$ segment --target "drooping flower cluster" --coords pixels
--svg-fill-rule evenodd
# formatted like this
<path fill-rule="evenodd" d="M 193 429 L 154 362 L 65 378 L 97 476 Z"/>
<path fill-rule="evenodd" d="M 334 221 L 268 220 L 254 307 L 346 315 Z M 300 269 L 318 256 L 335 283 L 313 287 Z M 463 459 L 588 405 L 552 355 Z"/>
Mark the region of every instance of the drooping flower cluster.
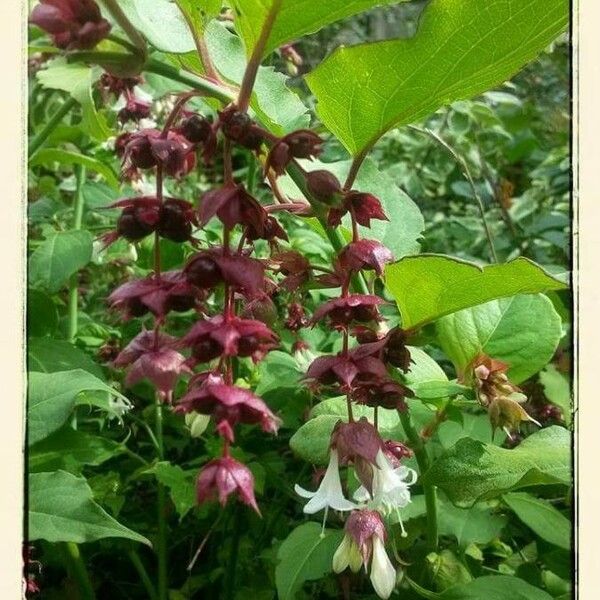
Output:
<path fill-rule="evenodd" d="M 519 430 L 520 423 L 524 421 L 530 421 L 541 427 L 541 424 L 529 415 L 521 405 L 527 398 L 516 385 L 512 384 L 506 374 L 509 368 L 507 364 L 480 353 L 471 363 L 471 375 L 477 398 L 481 405 L 487 409 L 493 431 L 499 428 L 503 429 L 511 439 L 512 432 Z"/>

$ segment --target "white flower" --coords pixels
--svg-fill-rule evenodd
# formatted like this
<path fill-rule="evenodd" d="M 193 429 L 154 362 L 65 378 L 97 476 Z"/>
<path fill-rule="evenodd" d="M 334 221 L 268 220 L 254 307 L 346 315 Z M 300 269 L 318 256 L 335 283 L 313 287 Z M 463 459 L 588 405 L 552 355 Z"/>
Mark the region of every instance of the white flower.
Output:
<path fill-rule="evenodd" d="M 374 589 L 378 596 L 385 600 L 390 597 L 395 587 L 396 581 L 396 572 L 386 552 L 383 541 L 378 536 L 373 536 L 373 556 L 371 564 L 370 579 Z"/>
<path fill-rule="evenodd" d="M 336 551 L 333 558 L 332 566 L 335 573 L 341 573 L 349 566 L 353 573 L 357 573 L 363 564 L 363 558 L 361 555 L 359 548 L 350 535 L 345 534 L 343 539 Z"/>
<path fill-rule="evenodd" d="M 380 449 L 376 457 L 376 468 L 373 475 L 373 496 L 362 486 L 357 489 L 353 496 L 356 501 L 369 503 L 371 507 L 379 509 L 387 513 L 406 507 L 411 502 L 409 486 L 415 483 L 417 475 L 414 470 L 404 466 L 394 468 Z"/>
<path fill-rule="evenodd" d="M 330 508 L 340 511 L 348 511 L 357 508 L 355 504 L 344 497 L 338 468 L 338 453 L 333 448 L 330 452 L 330 460 L 325 474 L 317 491 L 313 492 L 308 491 L 296 484 L 294 489 L 297 494 L 305 498 L 310 498 L 309 502 L 305 505 L 303 511 L 307 514 L 313 514 L 321 510 Z"/>

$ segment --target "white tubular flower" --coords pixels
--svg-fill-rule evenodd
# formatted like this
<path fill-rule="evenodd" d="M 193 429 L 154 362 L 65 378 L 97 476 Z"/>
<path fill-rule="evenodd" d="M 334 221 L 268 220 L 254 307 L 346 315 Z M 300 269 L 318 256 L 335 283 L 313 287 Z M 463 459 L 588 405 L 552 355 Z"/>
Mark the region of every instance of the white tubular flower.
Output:
<path fill-rule="evenodd" d="M 357 502 L 368 502 L 370 506 L 389 513 L 405 507 L 411 502 L 409 487 L 416 482 L 417 475 L 414 470 L 404 466 L 394 468 L 381 449 L 377 455 L 373 478 L 373 496 L 362 486 L 357 489 L 353 497 Z"/>
<path fill-rule="evenodd" d="M 297 494 L 304 498 L 310 499 L 303 509 L 304 513 L 309 514 L 313 514 L 323 509 L 331 508 L 338 511 L 348 511 L 357 508 L 356 504 L 348 500 L 344 497 L 338 468 L 339 463 L 337 450 L 333 449 L 330 452 L 330 460 L 325 474 L 318 489 L 314 492 L 308 491 L 296 484 L 294 489 Z"/>
<path fill-rule="evenodd" d="M 395 587 L 396 581 L 396 572 L 386 552 L 383 541 L 378 537 L 373 537 L 373 556 L 371 565 L 370 580 L 377 595 L 381 598 L 385 600 L 390 597 Z"/>
<path fill-rule="evenodd" d="M 366 572 L 370 565 L 370 579 L 374 589 L 378 596 L 385 600 L 390 597 L 395 587 L 396 581 L 396 571 L 387 554 L 384 545 L 386 533 L 380 514 L 376 511 L 361 509 L 351 513 L 346 522 L 345 529 L 345 535 L 333 558 L 333 571 L 339 574 L 348 567 L 354 572 L 358 572 L 363 564 Z"/>

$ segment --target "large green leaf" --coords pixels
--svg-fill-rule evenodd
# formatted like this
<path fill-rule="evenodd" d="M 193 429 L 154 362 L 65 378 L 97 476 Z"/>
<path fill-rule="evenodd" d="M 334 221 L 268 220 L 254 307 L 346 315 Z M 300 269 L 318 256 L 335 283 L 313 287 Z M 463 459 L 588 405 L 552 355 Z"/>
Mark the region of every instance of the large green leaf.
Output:
<path fill-rule="evenodd" d="M 528 493 L 518 492 L 503 495 L 503 499 L 520 520 L 535 532 L 539 537 L 548 542 L 566 550 L 571 550 L 571 522 L 566 517 L 547 501 L 535 497 Z"/>
<path fill-rule="evenodd" d="M 512 382 L 518 383 L 527 379 L 545 366 L 551 359 L 562 336 L 562 326 L 561 319 L 548 298 L 540 294 L 535 295 L 521 295 L 501 299 L 445 316 L 436 323 L 438 337 L 441 347 L 453 362 L 460 374 L 480 352 L 505 362 L 510 366 L 508 375 Z"/>
<path fill-rule="evenodd" d="M 197 503 L 194 481 L 197 474 L 197 469 L 185 471 L 180 467 L 165 461 L 154 465 L 152 470 L 158 481 L 169 488 L 171 498 L 181 520 Z"/>
<path fill-rule="evenodd" d="M 493 514 L 492 510 L 484 504 L 477 504 L 470 508 L 458 508 L 447 502 L 442 502 L 439 509 L 439 532 L 443 535 L 450 535 L 455 537 L 460 547 L 465 549 L 470 543 L 487 544 L 497 537 L 508 522 L 505 516 Z"/>
<path fill-rule="evenodd" d="M 411 39 L 403 39 L 366 44 L 349 48 L 341 47 L 307 76 L 308 85 L 318 101 L 318 113 L 323 122 L 353 154 L 359 153 L 392 127 L 414 122 L 436 111 L 440 106 L 477 95 L 507 80 L 551 43 L 569 23 L 569 0 L 478 0 L 432 0 L 423 12 L 417 34 Z"/>
<path fill-rule="evenodd" d="M 389 221 L 373 220 L 370 228 L 359 226 L 361 237 L 378 240 L 389 248 L 397 259 L 407 255 L 417 253 L 420 247 L 418 242 L 424 228 L 423 216 L 414 201 L 403 191 L 398 187 L 392 175 L 378 169 L 374 161 L 367 159 L 363 164 L 354 183 L 353 188 L 360 191 L 367 191 L 377 196 L 380 200 Z M 323 163 L 319 161 L 301 161 L 304 169 L 310 171 L 324 168 L 335 174 L 341 181 L 345 180 L 351 165 L 352 161 L 348 160 L 331 163 Z M 302 194 L 287 175 L 279 180 L 282 189 L 292 197 L 297 197 Z M 343 223 L 350 238 L 350 222 L 347 218 Z"/>
<path fill-rule="evenodd" d="M 59 291 L 68 278 L 90 262 L 92 254 L 92 236 L 88 230 L 72 230 L 72 231 L 58 232 L 50 235 L 31 255 L 29 261 L 29 280 L 32 286 L 40 287 L 52 292 Z"/>
<path fill-rule="evenodd" d="M 28 441 L 30 445 L 42 440 L 58 429 L 65 423 L 77 401 L 77 397 L 83 392 L 96 391 L 119 397 L 125 404 L 130 403 L 124 396 L 93 375 L 80 369 L 68 371 L 62 371 L 48 374 L 33 372 L 29 373 L 28 422 Z"/>
<path fill-rule="evenodd" d="M 78 543 L 89 542 L 104 538 L 120 537 L 151 545 L 147 539 L 117 522 L 97 504 L 93 501 L 92 492 L 86 480 L 63 471 L 47 473 L 32 473 L 29 477 L 29 520 L 28 537 L 31 542 L 42 538 L 52 543 L 61 541 Z"/>
<path fill-rule="evenodd" d="M 59 89 L 67 92 L 81 104 L 82 114 L 82 126 L 89 135 L 100 141 L 106 140 L 111 133 L 104 117 L 97 112 L 92 95 L 92 87 L 100 74 L 100 70 L 96 74 L 91 67 L 81 63 L 67 63 L 63 57 L 52 60 L 48 63 L 46 68 L 37 72 L 37 78 L 43 87 L 51 89 Z"/>
<path fill-rule="evenodd" d="M 81 369 L 88 372 L 102 379 L 103 375 L 102 368 L 90 358 L 90 356 L 83 351 L 67 341 L 50 338 L 29 338 L 27 346 L 28 370 L 35 372 L 51 373 L 59 371 L 66 371 L 76 369 Z"/>
<path fill-rule="evenodd" d="M 65 426 L 39 442 L 30 447 L 28 456 L 30 472 L 51 471 L 62 469 L 72 472 L 80 472 L 83 465 L 99 465 L 125 450 L 122 445 L 105 437 L 92 435 L 83 431 L 73 429 L 69 426 Z"/>
<path fill-rule="evenodd" d="M 459 440 L 463 438 L 468 438 L 486 443 L 497 445 L 502 445 L 506 438 L 506 433 L 502 430 L 497 430 L 494 435 L 488 414 L 482 414 L 474 415 L 466 412 L 462 416 L 462 423 L 449 420 L 443 422 L 439 427 L 437 432 L 439 440 L 445 450 L 452 447 Z"/>
<path fill-rule="evenodd" d="M 41 290 L 32 289 L 27 291 L 27 320 L 28 334 L 31 336 L 39 336 L 52 335 L 58 326 L 59 318 L 57 307 L 50 296 Z"/>
<path fill-rule="evenodd" d="M 548 274 L 539 266 L 525 258 L 519 258 L 509 263 L 480 267 L 476 264 L 441 255 L 423 255 L 414 257 L 407 257 L 386 267 L 386 286 L 395 299 L 402 317 L 403 328 L 416 328 L 454 312 L 496 299 L 515 295 L 565 289 L 566 285 Z"/>
<path fill-rule="evenodd" d="M 410 581 L 411 585 L 419 595 L 430 600 L 552 600 L 552 596 L 539 588 L 533 586 L 519 578 L 503 575 L 496 576 L 486 576 L 478 578 L 468 583 L 451 587 L 440 593 L 431 592 L 420 587 L 415 582 Z"/>
<path fill-rule="evenodd" d="M 354 15 L 376 6 L 382 6 L 396 4 L 407 0 L 329 0 L 325 2 L 316 2 L 312 0 L 282 0 L 281 5 L 267 42 L 265 49 L 265 55 L 288 42 L 296 40 L 304 35 L 315 32 L 331 23 Z M 273 4 L 273 0 L 232 0 L 236 11 L 236 27 L 244 40 L 248 55 L 252 53 L 257 41 L 269 10 Z"/>
<path fill-rule="evenodd" d="M 571 483 L 571 437 L 568 431 L 562 427 L 554 426 L 538 431 L 527 438 L 518 446 L 511 450 L 467 438 L 459 440 L 454 447 L 444 453 L 432 466 L 424 476 L 424 482 L 439 486 L 457 507 L 470 507 L 477 501 L 495 497 L 512 490 L 529 486 L 561 483 L 567 485 Z"/>
<path fill-rule="evenodd" d="M 294 600 L 303 583 L 309 581 L 321 578 L 332 570 L 332 561 L 334 553 L 341 541 L 343 534 L 343 530 L 330 530 L 326 529 L 322 535 L 321 526 L 314 522 L 308 522 L 300 525 L 292 531 L 280 546 L 277 554 L 278 562 L 275 572 L 275 579 L 279 600 Z"/>

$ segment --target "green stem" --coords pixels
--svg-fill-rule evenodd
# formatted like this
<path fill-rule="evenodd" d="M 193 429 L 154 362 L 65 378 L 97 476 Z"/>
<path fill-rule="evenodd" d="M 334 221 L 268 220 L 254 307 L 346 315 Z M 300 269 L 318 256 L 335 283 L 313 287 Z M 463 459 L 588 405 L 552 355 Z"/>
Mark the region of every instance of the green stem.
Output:
<path fill-rule="evenodd" d="M 74 343 L 78 328 L 78 274 L 76 273 L 71 276 L 69 284 L 69 305 L 68 338 L 71 343 Z M 72 230 L 80 230 L 82 225 L 84 205 L 83 186 L 86 174 L 85 167 L 77 164 L 75 168 L 76 184 L 76 188 L 74 200 L 74 212 Z"/>
<path fill-rule="evenodd" d="M 119 5 L 118 0 L 102 0 L 103 3 L 117 23 L 123 30 L 129 38 L 141 56 L 145 59 L 147 55 L 147 45 L 145 39 L 130 21 Z"/>
<path fill-rule="evenodd" d="M 32 138 L 28 145 L 29 157 L 31 158 L 45 142 L 55 128 L 70 111 L 75 107 L 77 103 L 75 99 L 70 96 L 50 119 L 39 133 Z"/>
<path fill-rule="evenodd" d="M 234 99 L 234 95 L 232 91 L 226 89 L 208 80 L 188 73 L 154 59 L 150 59 L 145 66 L 146 71 L 160 75 L 183 84 L 188 85 L 192 88 L 203 92 L 208 96 L 213 97 L 224 103 L 229 103 Z"/>
<path fill-rule="evenodd" d="M 231 548 L 228 562 L 226 572 L 224 600 L 233 600 L 235 592 L 235 587 L 236 573 L 241 527 L 241 518 L 242 512 L 239 507 L 236 507 L 234 517 L 233 534 L 231 540 Z"/>
<path fill-rule="evenodd" d="M 79 589 L 79 600 L 95 600 L 95 593 L 89 577 L 88 571 L 80 553 L 78 545 L 72 542 L 66 542 L 61 545 L 64 549 L 64 554 L 67 564 L 70 577 L 75 580 Z"/>
<path fill-rule="evenodd" d="M 437 492 L 435 486 L 431 484 L 422 483 L 425 498 L 427 519 L 427 542 L 430 551 L 437 551 L 438 545 L 438 524 L 437 501 Z M 419 473 L 421 477 L 428 471 L 430 466 L 428 454 L 423 441 L 414 427 L 407 412 L 402 411 L 398 411 L 401 422 L 416 458 L 419 469 Z"/>
<path fill-rule="evenodd" d="M 157 550 L 158 562 L 158 596 L 159 600 L 167 600 L 168 594 L 167 567 L 167 527 L 165 515 L 166 499 L 166 489 L 163 483 L 158 482 L 157 495 L 158 493 L 157 506 L 158 536 Z M 163 421 L 162 401 L 156 393 L 156 437 L 158 444 L 158 456 L 161 462 L 164 458 Z"/>
<path fill-rule="evenodd" d="M 158 596 L 156 591 L 148 574 L 141 559 L 135 549 L 131 549 L 128 551 L 128 555 L 132 563 L 137 571 L 150 599 L 151 600 L 158 600 Z"/>

